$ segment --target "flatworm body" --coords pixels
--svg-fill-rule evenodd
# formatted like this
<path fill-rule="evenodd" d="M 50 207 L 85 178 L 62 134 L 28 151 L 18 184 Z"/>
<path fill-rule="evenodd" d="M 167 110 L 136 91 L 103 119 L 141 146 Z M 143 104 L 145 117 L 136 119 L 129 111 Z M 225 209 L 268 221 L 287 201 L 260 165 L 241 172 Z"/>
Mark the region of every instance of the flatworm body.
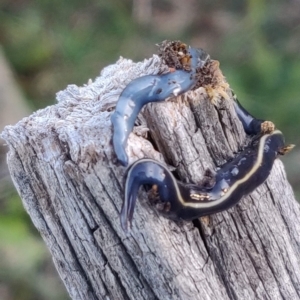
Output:
<path fill-rule="evenodd" d="M 282 133 L 276 130 L 271 133 L 263 135 L 253 140 L 251 144 L 247 147 L 231 161 L 225 164 L 221 169 L 217 171 L 215 178 L 215 184 L 209 188 L 203 186 L 192 184 L 185 184 L 177 180 L 165 165 L 151 159 L 142 159 L 133 164 L 129 169 L 125 186 L 125 198 L 120 216 L 122 228 L 127 231 L 128 225 L 131 225 L 138 192 L 141 185 L 156 185 L 162 214 L 172 219 L 176 219 L 191 220 L 196 218 L 225 210 L 233 206 L 244 196 L 250 193 L 267 179 L 271 171 L 275 159 L 281 153 L 284 146 L 284 141 Z"/>
<path fill-rule="evenodd" d="M 151 159 L 143 159 L 136 162 L 129 168 L 127 175 L 125 186 L 125 198 L 120 216 L 122 228 L 126 231 L 132 220 L 138 192 L 140 186 L 145 185 L 156 186 L 157 190 L 157 198 L 161 213 L 172 219 L 176 219 L 191 220 L 203 216 L 211 214 L 228 209 L 234 205 L 244 196 L 250 193 L 267 179 L 271 171 L 274 161 L 278 155 L 286 153 L 288 148 L 284 144 L 284 138 L 281 132 L 277 130 L 272 130 L 266 134 L 262 134 L 262 130 L 264 123 L 270 123 L 255 118 L 243 108 L 236 98 L 233 106 L 247 134 L 255 135 L 250 145 L 249 145 L 231 161 L 223 165 L 216 173 L 213 186 L 209 187 L 205 185 L 185 184 L 177 180 L 165 165 Z"/>
<path fill-rule="evenodd" d="M 196 73 L 196 68 L 202 68 L 209 56 L 201 49 L 189 48 L 188 51 L 191 57 L 190 65 L 191 64 L 190 71 L 178 70 L 162 75 L 148 75 L 140 77 L 130 82 L 123 91 L 120 96 L 114 113 L 112 114 L 111 119 L 113 127 L 113 145 L 118 161 L 124 166 L 128 166 L 128 158 L 125 150 L 127 143 L 128 137 L 133 128 L 136 119 L 138 114 L 144 105 L 151 102 L 156 102 L 163 101 L 172 95 L 177 96 L 193 88 L 197 84 Z"/>
<path fill-rule="evenodd" d="M 234 103 L 234 107 L 237 115 L 242 123 L 244 130 L 248 135 L 254 135 L 260 133 L 261 129 L 261 124 L 265 121 L 254 118 L 248 111 L 247 111 L 242 107 L 238 100 L 234 95 L 235 100 Z"/>
<path fill-rule="evenodd" d="M 234 106 L 237 115 L 241 122 L 246 133 L 254 136 L 251 143 L 231 161 L 223 165 L 215 174 L 213 183 L 200 185 L 192 184 L 185 184 L 177 180 L 164 164 L 151 159 L 143 159 L 136 162 L 128 169 L 125 186 L 125 197 L 120 215 L 122 228 L 126 231 L 131 224 L 138 194 L 139 188 L 144 185 L 155 187 L 154 201 L 161 213 L 172 219 L 190 220 L 225 210 L 233 206 L 244 196 L 250 193 L 265 181 L 269 175 L 276 157 L 289 151 L 294 145 L 285 146 L 282 133 L 274 128 L 274 123 L 266 122 L 255 118 L 245 110 L 235 97 Z M 188 54 L 185 58 L 188 67 L 184 70 L 178 70 L 162 75 L 149 75 L 138 78 L 129 83 L 120 95 L 115 111 L 111 117 L 113 128 L 113 145 L 118 161 L 124 166 L 128 166 L 128 158 L 125 150 L 129 134 L 132 130 L 137 116 L 144 105 L 151 102 L 163 101 L 172 95 L 177 96 L 195 87 L 199 79 L 196 74 L 205 64 L 210 57 L 201 49 L 188 48 Z"/>

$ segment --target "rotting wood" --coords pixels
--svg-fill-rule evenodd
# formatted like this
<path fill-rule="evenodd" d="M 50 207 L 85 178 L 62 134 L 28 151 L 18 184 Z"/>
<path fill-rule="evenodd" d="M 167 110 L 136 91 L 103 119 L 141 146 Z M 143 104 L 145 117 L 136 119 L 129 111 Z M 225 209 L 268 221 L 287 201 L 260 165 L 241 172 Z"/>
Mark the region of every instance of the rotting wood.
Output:
<path fill-rule="evenodd" d="M 121 92 L 130 81 L 142 75 L 163 73 L 169 69 L 155 56 L 138 64 L 122 58 L 115 64 L 104 69 L 96 80 L 83 87 L 71 85 L 57 95 L 57 104 L 38 111 L 13 126 L 7 126 L 2 134 L 9 147 L 8 162 L 11 175 L 25 207 L 52 254 L 54 263 L 72 299 L 183 299 L 300 299 L 300 209 L 285 175 L 282 163 L 277 161 L 270 176 L 266 182 L 232 209 L 194 222 L 173 222 L 161 216 L 148 204 L 145 192 L 141 192 L 134 217 L 132 231 L 126 234 L 122 231 L 119 221 L 119 212 L 122 205 L 124 168 L 117 165 L 111 143 L 112 132 L 110 118 L 111 112 Z M 178 176 L 183 180 L 200 181 L 205 168 L 214 168 L 232 157 L 245 142 L 245 134 L 233 110 L 231 94 L 224 84 L 227 97 L 216 100 L 217 109 L 209 100 L 211 93 L 202 87 L 166 102 L 147 105 L 139 119 L 141 124 L 129 138 L 127 150 L 130 161 L 147 156 L 167 163 L 177 168 Z M 143 137 L 145 128 L 149 128 L 151 142 Z"/>

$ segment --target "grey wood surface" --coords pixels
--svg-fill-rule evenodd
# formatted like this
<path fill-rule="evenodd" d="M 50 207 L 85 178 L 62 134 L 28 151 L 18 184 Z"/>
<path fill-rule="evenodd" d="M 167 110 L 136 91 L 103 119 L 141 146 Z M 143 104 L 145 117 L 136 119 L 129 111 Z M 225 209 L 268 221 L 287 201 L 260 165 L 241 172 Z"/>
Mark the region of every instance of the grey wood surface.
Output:
<path fill-rule="evenodd" d="M 282 163 L 278 159 L 267 181 L 232 209 L 192 222 L 175 222 L 162 217 L 148 204 L 146 193 L 142 191 L 135 211 L 132 230 L 125 235 L 120 226 L 119 215 L 123 197 L 123 178 L 125 169 L 117 164 L 111 142 L 112 132 L 110 116 L 120 93 L 131 80 L 143 75 L 161 73 L 167 70 L 158 57 L 154 57 L 139 63 L 121 58 L 113 65 L 106 67 L 95 81 L 81 87 L 71 85 L 57 94 L 57 104 L 38 111 L 13 126 L 7 126 L 1 134 L 8 146 L 8 165 L 15 185 L 22 199 L 24 206 L 52 254 L 54 263 L 72 299 L 158 299 L 162 300 L 219 299 L 300 299 L 300 209 L 287 180 Z M 217 92 L 213 105 L 205 88 L 201 88 L 165 102 L 148 105 L 139 117 L 140 124 L 129 137 L 127 151 L 131 163 L 140 157 L 150 157 L 166 163 L 177 170 L 181 180 L 199 182 L 206 168 L 215 169 L 233 156 L 244 144 L 246 138 L 241 125 L 234 112 L 229 90 L 223 85 L 226 100 Z M 143 137 L 151 135 L 151 142 Z"/>

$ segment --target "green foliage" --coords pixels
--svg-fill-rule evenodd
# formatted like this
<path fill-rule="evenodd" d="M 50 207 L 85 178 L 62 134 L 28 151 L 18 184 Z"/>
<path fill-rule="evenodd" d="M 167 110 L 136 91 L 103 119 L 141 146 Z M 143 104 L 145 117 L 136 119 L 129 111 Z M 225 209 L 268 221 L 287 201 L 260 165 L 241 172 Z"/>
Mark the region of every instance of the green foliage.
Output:
<path fill-rule="evenodd" d="M 28 97 L 36 108 L 43 107 L 53 102 L 55 93 L 60 89 L 64 89 L 70 83 L 82 84 L 88 80 L 89 76 L 96 76 L 101 68 L 118 57 L 117 53 L 121 46 L 123 41 L 134 36 L 134 26 L 130 21 L 128 9 L 122 1 L 91 1 L 90 6 L 81 1 L 50 1 L 29 2 L 21 9 L 7 1 L 5 8 L 0 14 L 0 41 L 3 45 L 7 56 L 17 73 L 21 83 Z"/>
<path fill-rule="evenodd" d="M 282 6 L 279 2 L 269 5 L 265 1 L 249 0 L 247 14 L 240 19 L 238 29 L 234 30 L 224 37 L 224 48 L 220 56 L 222 63 L 222 68 L 231 86 L 236 92 L 238 96 L 251 112 L 256 116 L 260 116 L 260 118 L 273 120 L 276 125 L 285 132 L 287 140 L 291 140 L 295 143 L 300 140 L 299 135 L 300 125 L 290 120 L 296 120 L 299 114 L 299 91 L 298 84 L 300 77 L 300 58 L 298 54 L 298 48 L 287 48 L 288 44 L 293 44 L 297 38 L 295 34 L 296 27 L 291 29 L 289 24 L 283 23 L 280 17 Z"/>

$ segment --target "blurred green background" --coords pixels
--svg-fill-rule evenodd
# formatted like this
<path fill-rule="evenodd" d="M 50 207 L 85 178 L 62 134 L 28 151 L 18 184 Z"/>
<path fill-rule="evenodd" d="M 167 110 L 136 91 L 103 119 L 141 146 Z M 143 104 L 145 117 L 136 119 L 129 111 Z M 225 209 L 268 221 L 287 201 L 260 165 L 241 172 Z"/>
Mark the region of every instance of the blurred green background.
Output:
<path fill-rule="evenodd" d="M 20 116 L 27 115 L 32 111 L 55 103 L 55 93 L 63 89 L 69 84 L 83 85 L 90 78 L 94 79 L 103 67 L 113 63 L 121 56 L 138 61 L 148 57 L 157 51 L 155 44 L 167 39 L 179 39 L 190 45 L 203 48 L 215 59 L 219 60 L 224 74 L 240 100 L 249 111 L 259 118 L 271 120 L 284 132 L 287 142 L 299 145 L 300 137 L 300 103 L 300 5 L 298 0 L 280 1 L 249 0 L 245 1 L 149 0 L 93 0 L 86 2 L 75 0 L 71 1 L 43 0 L 38 1 L 24 0 L 0 0 L 0 48 L 2 48 L 2 65 L 7 67 L 13 73 L 14 83 L 12 89 L 17 91 L 18 100 L 14 102 L 14 97 L 3 97 L 7 84 L 1 82 L 5 76 L 0 67 L 0 109 L 2 116 L 0 122 L 0 132 L 5 124 L 14 124 Z M 0 300 L 69 299 L 52 265 L 51 258 L 40 237 L 24 211 L 20 200 L 11 183 L 5 163 L 6 148 L 0 143 Z M 290 181 L 299 200 L 300 190 L 299 185 L 300 149 L 296 149 L 284 159 Z M 6 111 L 7 99 L 12 108 L 11 112 Z"/>

